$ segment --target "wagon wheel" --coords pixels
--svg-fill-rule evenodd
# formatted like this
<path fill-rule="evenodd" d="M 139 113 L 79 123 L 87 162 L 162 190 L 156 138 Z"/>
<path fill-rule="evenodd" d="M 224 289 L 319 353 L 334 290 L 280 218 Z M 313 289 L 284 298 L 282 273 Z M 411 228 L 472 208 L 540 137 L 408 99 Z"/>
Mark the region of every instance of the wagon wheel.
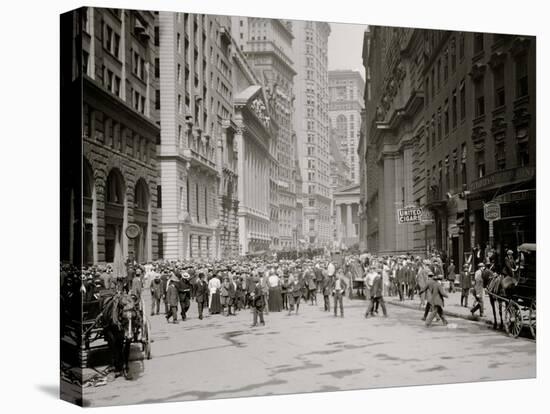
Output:
<path fill-rule="evenodd" d="M 142 350 L 146 359 L 151 359 L 151 348 L 150 329 L 150 325 L 148 321 L 145 321 L 143 326 L 142 341 Z"/>
<path fill-rule="evenodd" d="M 507 334 L 513 336 L 515 339 L 521 331 L 522 327 L 522 316 L 521 309 L 517 303 L 511 300 L 506 308 L 505 313 L 505 319 L 504 323 L 505 329 Z"/>
<path fill-rule="evenodd" d="M 529 327 L 533 338 L 536 339 L 536 301 L 533 301 L 530 306 L 529 311 Z"/>

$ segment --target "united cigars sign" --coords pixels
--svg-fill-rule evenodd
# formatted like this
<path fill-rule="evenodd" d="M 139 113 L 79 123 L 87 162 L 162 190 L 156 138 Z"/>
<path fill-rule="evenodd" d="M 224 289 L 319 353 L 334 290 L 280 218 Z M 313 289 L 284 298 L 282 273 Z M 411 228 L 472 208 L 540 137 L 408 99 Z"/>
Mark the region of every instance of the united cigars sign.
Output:
<path fill-rule="evenodd" d="M 423 209 L 420 207 L 408 207 L 406 208 L 398 209 L 398 223 L 401 224 L 420 223 L 422 218 L 423 213 Z"/>

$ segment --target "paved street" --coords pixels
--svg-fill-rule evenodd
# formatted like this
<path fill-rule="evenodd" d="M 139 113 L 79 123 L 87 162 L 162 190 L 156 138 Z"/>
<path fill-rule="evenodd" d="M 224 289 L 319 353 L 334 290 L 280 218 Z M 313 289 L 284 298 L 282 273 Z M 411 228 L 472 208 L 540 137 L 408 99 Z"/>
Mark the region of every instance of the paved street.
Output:
<path fill-rule="evenodd" d="M 320 306 L 302 305 L 300 315 L 289 316 L 285 313 L 270 313 L 266 318 L 266 327 L 250 328 L 252 314 L 247 309 L 234 318 L 215 315 L 201 321 L 197 319 L 196 303 L 192 303 L 189 319 L 176 325 L 167 324 L 163 316 L 151 317 L 153 336 L 153 359 L 144 361 L 137 359 L 131 363 L 132 380 L 117 379 L 103 386 L 84 388 L 85 405 L 96 406 L 237 397 L 376 388 L 381 387 L 524 378 L 534 377 L 536 368 L 536 343 L 528 339 L 513 339 L 487 328 L 486 324 L 451 317 L 449 329 L 437 323 L 427 329 L 420 320 L 421 315 L 419 311 L 388 305 L 389 318 L 364 319 L 365 302 L 345 300 L 345 318 L 334 318 L 332 313 L 323 312 Z"/>

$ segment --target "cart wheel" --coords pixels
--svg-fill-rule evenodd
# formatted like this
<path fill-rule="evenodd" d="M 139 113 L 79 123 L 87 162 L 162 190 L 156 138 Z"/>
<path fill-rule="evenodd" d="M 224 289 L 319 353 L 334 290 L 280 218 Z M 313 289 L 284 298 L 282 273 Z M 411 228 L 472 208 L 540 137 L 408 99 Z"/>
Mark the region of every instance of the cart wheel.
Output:
<path fill-rule="evenodd" d="M 145 321 L 144 326 L 143 324 L 142 345 L 142 350 L 146 359 L 151 359 L 151 347 L 150 342 L 151 344 L 150 331 L 150 325 L 148 321 Z"/>
<path fill-rule="evenodd" d="M 510 301 L 505 311 L 505 322 L 504 322 L 506 333 L 516 338 L 521 331 L 522 327 L 522 316 L 521 309 L 517 303 L 513 301 Z"/>
<path fill-rule="evenodd" d="M 531 333 L 533 338 L 536 339 L 536 301 L 533 301 L 529 309 L 529 325 Z"/>

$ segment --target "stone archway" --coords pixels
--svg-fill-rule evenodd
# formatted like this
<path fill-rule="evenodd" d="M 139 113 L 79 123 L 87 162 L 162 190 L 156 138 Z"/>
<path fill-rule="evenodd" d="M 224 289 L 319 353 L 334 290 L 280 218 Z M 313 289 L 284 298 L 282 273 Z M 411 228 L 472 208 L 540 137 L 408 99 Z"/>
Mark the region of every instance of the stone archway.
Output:
<path fill-rule="evenodd" d="M 123 238 L 123 234 L 127 219 L 127 209 L 126 184 L 123 176 L 121 172 L 118 168 L 112 168 L 109 172 L 105 182 L 104 193 L 105 211 L 104 209 L 105 221 L 104 248 L 105 252 L 105 261 L 109 263 L 124 263 L 125 252 Z M 123 266 L 121 269 L 114 269 L 119 271 L 124 272 Z"/>
<path fill-rule="evenodd" d="M 84 265 L 91 265 L 97 262 L 97 203 L 94 171 L 91 165 L 87 159 L 83 157 L 82 174 L 82 214 L 83 212 L 82 235 L 82 261 Z"/>
<path fill-rule="evenodd" d="M 140 234 L 133 241 L 135 260 L 139 263 L 146 262 L 152 260 L 151 249 L 151 199 L 149 189 L 145 179 L 139 178 L 135 185 L 134 192 L 134 200 L 133 213 L 134 221 L 140 228 Z"/>

